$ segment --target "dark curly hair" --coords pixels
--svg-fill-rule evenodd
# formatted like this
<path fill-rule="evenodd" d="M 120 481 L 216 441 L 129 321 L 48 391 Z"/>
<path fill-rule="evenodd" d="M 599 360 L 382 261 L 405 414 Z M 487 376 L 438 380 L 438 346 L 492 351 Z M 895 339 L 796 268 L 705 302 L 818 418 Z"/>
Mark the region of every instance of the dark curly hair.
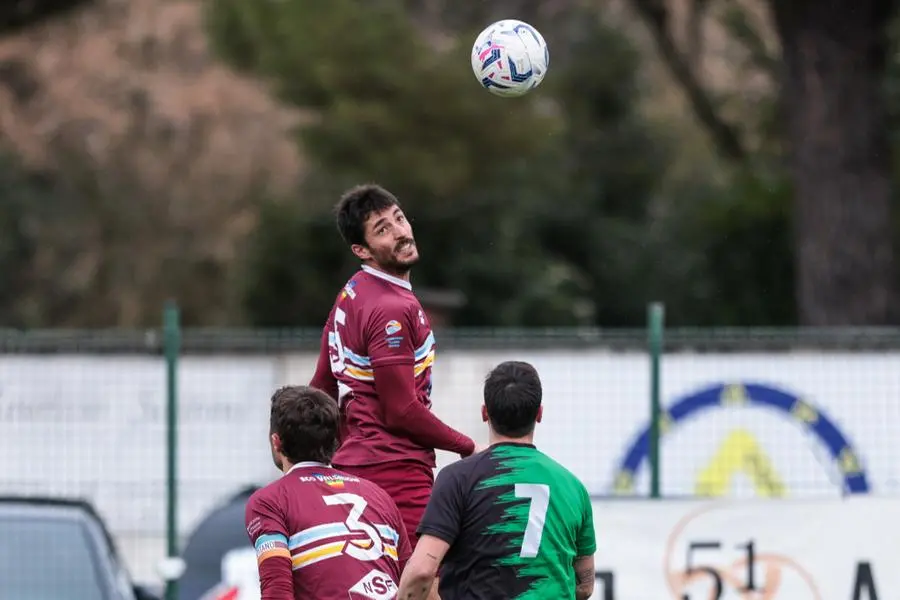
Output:
<path fill-rule="evenodd" d="M 379 185 L 373 184 L 358 185 L 344 193 L 335 208 L 338 229 L 345 242 L 350 245 L 366 245 L 365 236 L 365 224 L 370 215 L 374 212 L 379 212 L 387 208 L 400 205 L 398 199 L 391 193 Z"/>
<path fill-rule="evenodd" d="M 270 433 L 278 435 L 282 443 L 281 451 L 285 458 L 293 464 L 306 461 L 330 463 L 338 445 L 339 410 L 336 402 L 326 393 L 315 388 L 304 386 L 286 386 L 277 390 L 271 398 Z"/>

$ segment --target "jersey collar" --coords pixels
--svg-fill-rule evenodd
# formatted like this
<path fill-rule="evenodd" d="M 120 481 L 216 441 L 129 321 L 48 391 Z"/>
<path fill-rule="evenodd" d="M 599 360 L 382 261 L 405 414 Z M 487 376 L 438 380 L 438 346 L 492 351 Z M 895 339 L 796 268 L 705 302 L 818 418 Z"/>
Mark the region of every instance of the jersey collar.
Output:
<path fill-rule="evenodd" d="M 301 468 L 331 468 L 324 463 L 319 462 L 315 461 L 304 461 L 294 464 L 285 474 L 285 475 L 289 474 L 295 470 Z"/>
<path fill-rule="evenodd" d="M 389 282 L 409 290 L 413 290 L 410 282 L 388 274 L 368 266 L 369 265 L 361 265 L 362 270 L 371 275 Z"/>

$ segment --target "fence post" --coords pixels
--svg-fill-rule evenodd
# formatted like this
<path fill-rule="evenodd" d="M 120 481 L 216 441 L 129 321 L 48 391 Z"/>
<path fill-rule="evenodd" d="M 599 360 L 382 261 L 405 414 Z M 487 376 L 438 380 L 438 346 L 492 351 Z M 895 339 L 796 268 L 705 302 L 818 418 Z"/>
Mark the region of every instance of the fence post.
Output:
<path fill-rule="evenodd" d="M 178 418 L 178 399 L 177 370 L 181 339 L 179 310 L 175 301 L 168 301 L 165 305 L 163 318 L 164 330 L 164 350 L 166 369 L 166 446 L 167 450 L 166 467 L 166 531 L 167 561 L 176 561 L 179 555 L 178 546 L 177 512 L 178 488 L 177 466 Z M 177 577 L 167 577 L 165 584 L 165 600 L 177 600 L 178 595 Z"/>
<path fill-rule="evenodd" d="M 664 326 L 664 304 L 656 302 L 648 305 L 648 346 L 650 362 L 650 429 L 648 454 L 650 473 L 650 497 L 656 499 L 661 498 L 660 472 L 661 468 L 660 462 L 661 414 L 660 364 L 663 346 Z"/>

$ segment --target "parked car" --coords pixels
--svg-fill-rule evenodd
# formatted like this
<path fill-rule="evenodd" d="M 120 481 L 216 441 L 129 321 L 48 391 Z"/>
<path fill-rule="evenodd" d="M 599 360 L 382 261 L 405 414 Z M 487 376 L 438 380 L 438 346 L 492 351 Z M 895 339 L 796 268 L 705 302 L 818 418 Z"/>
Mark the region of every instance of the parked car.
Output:
<path fill-rule="evenodd" d="M 104 523 L 90 503 L 81 500 L 38 497 L 0 497 L 0 578 L 3 600 L 159 600 L 159 595 L 133 582 Z"/>
<path fill-rule="evenodd" d="M 207 514 L 189 536 L 182 555 L 186 568 L 179 582 L 179 600 L 260 600 L 256 555 L 247 535 L 244 523 L 245 505 L 257 486 L 249 486 L 234 494 Z"/>

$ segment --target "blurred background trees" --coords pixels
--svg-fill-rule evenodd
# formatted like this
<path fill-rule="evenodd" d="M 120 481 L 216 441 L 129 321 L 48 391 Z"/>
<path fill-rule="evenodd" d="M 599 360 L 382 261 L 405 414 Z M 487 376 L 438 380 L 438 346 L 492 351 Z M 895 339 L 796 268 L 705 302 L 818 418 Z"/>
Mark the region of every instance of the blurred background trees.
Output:
<path fill-rule="evenodd" d="M 417 288 L 460 291 L 467 301 L 452 314 L 454 325 L 641 325 L 648 300 L 666 301 L 669 321 L 684 325 L 884 324 L 896 317 L 893 201 L 897 170 L 890 151 L 897 138 L 900 71 L 890 52 L 896 39 L 889 2 L 866 0 L 854 15 L 757 0 L 633 0 L 596 4 L 571 0 L 479 2 L 375 0 L 366 3 L 233 0 L 134 1 L 127 10 L 98 0 L 38 22 L 0 42 L 0 76 L 10 124 L 25 116 L 44 123 L 57 74 L 27 66 L 28 43 L 56 43 L 74 18 L 119 32 L 123 23 L 157 23 L 121 41 L 128 58 L 118 79 L 107 74 L 109 102 L 128 114 L 127 123 L 81 114 L 57 99 L 71 124 L 35 141 L 7 127 L 8 156 L 0 165 L 6 192 L 0 202 L 0 325 L 130 326 L 156 324 L 162 298 L 179 297 L 188 325 L 320 325 L 338 289 L 356 265 L 334 229 L 331 207 L 342 190 L 359 181 L 378 181 L 398 193 L 412 218 L 423 259 L 413 274 Z M 530 21 L 542 31 L 551 49 L 551 71 L 539 91 L 520 100 L 495 99 L 478 87 L 467 58 L 475 35 L 489 21 L 510 15 Z M 809 58 L 847 18 L 829 62 Z M 174 74 L 163 82 L 157 73 L 165 67 Z"/>

